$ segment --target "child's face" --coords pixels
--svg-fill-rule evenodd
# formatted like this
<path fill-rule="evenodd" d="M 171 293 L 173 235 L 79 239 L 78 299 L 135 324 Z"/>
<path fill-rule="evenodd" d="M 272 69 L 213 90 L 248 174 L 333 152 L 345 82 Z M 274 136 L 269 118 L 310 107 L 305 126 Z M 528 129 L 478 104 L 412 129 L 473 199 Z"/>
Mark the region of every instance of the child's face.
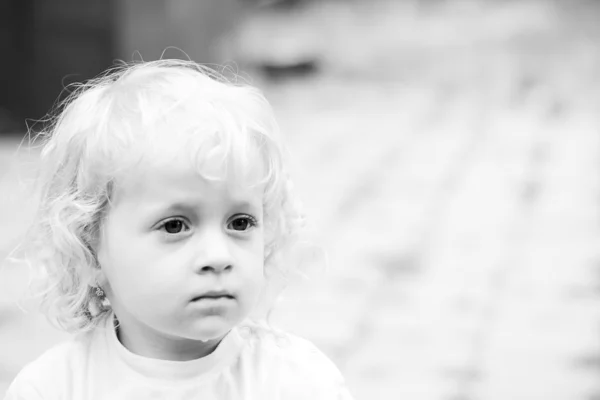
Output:
<path fill-rule="evenodd" d="M 104 286 L 121 326 L 120 334 L 140 353 L 153 354 L 148 349 L 160 347 L 164 353 L 160 357 L 169 357 L 169 348 L 175 349 L 184 342 L 188 344 L 216 341 L 249 314 L 258 298 L 264 283 L 263 187 L 245 188 L 223 182 L 214 182 L 203 179 L 185 161 L 159 164 L 146 162 L 119 185 L 103 227 L 97 251 L 98 257 L 105 280 Z"/>

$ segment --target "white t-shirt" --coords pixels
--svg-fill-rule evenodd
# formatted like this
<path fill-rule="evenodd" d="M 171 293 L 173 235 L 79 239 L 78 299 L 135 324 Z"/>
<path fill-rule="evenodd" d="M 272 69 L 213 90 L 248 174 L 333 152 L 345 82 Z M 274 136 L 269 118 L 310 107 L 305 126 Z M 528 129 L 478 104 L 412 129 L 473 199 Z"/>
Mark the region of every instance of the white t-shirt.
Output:
<path fill-rule="evenodd" d="M 130 352 L 118 340 L 111 318 L 106 318 L 105 322 L 93 331 L 52 348 L 22 370 L 9 387 L 5 400 L 156 400 L 160 399 L 179 400 L 195 399 L 210 400 L 250 399 L 263 400 L 348 400 L 352 399 L 336 366 L 310 342 L 290 334 L 259 326 L 250 325 L 232 329 L 211 354 L 199 359 L 188 361 L 172 361 L 146 358 Z"/>

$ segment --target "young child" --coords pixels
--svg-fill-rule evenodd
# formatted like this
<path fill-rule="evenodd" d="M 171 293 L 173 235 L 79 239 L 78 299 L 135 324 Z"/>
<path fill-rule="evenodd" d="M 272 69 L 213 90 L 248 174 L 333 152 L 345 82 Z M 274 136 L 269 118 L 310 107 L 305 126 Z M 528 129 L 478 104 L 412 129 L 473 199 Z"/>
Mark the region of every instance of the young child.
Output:
<path fill-rule="evenodd" d="M 82 86 L 69 99 L 45 136 L 40 179 L 42 186 L 40 212 L 31 231 L 29 260 L 43 271 L 43 303 L 46 313 L 61 327 L 74 334 L 72 340 L 52 348 L 22 370 L 8 389 L 6 400 L 230 399 L 283 400 L 351 399 L 341 375 L 333 363 L 308 341 L 272 328 L 259 318 L 272 302 L 281 284 L 293 271 L 285 257 L 293 248 L 302 219 L 292 193 L 271 107 L 256 88 L 231 83 L 191 61 L 163 60 L 124 66 Z"/>

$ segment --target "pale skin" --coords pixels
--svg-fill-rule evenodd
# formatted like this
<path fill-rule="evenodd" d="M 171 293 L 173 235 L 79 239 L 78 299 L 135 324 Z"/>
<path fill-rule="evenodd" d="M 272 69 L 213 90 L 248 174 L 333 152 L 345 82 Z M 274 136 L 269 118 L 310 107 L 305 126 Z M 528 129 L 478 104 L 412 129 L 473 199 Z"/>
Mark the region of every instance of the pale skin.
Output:
<path fill-rule="evenodd" d="M 96 250 L 100 267 L 99 282 L 105 291 L 119 322 L 119 341 L 132 352 L 147 357 L 181 361 L 199 358 L 211 353 L 226 334 L 252 311 L 264 286 L 263 266 L 264 262 L 263 187 L 248 187 L 227 181 L 217 182 L 204 179 L 185 160 L 160 164 L 146 160 L 119 182 L 110 208 L 104 221 Z"/>

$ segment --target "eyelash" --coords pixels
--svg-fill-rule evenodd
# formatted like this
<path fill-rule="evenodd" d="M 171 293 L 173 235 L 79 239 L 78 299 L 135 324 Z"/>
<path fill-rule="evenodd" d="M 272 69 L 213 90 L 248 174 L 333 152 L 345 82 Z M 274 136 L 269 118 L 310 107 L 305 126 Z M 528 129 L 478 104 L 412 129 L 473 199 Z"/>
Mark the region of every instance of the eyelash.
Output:
<path fill-rule="evenodd" d="M 164 221 L 159 225 L 157 229 L 160 230 L 169 235 L 177 235 L 183 232 L 188 231 L 191 229 L 185 219 L 180 217 L 174 217 Z M 248 219 L 250 228 L 254 228 L 259 226 L 258 222 L 256 218 L 248 214 L 238 214 L 228 222 L 228 226 L 233 222 L 240 219 Z M 174 233 L 165 232 L 165 228 L 167 224 L 176 221 L 181 222 L 185 229 L 180 232 Z M 248 230 L 248 229 L 242 231 L 235 231 L 238 232 L 244 232 Z"/>
<path fill-rule="evenodd" d="M 160 224 L 157 228 L 159 230 L 164 232 L 165 234 L 170 235 L 177 235 L 183 232 L 188 231 L 191 229 L 185 219 L 180 217 L 174 217 L 166 220 L 161 223 Z M 171 222 L 181 222 L 184 228 L 181 232 L 173 233 L 167 232 L 166 229 L 166 225 Z"/>
<path fill-rule="evenodd" d="M 258 226 L 258 222 L 257 219 L 252 216 L 248 214 L 238 214 L 234 217 L 236 218 L 231 219 L 228 225 L 234 221 L 237 220 L 241 219 L 245 219 L 249 220 L 249 226 L 253 228 Z"/>

